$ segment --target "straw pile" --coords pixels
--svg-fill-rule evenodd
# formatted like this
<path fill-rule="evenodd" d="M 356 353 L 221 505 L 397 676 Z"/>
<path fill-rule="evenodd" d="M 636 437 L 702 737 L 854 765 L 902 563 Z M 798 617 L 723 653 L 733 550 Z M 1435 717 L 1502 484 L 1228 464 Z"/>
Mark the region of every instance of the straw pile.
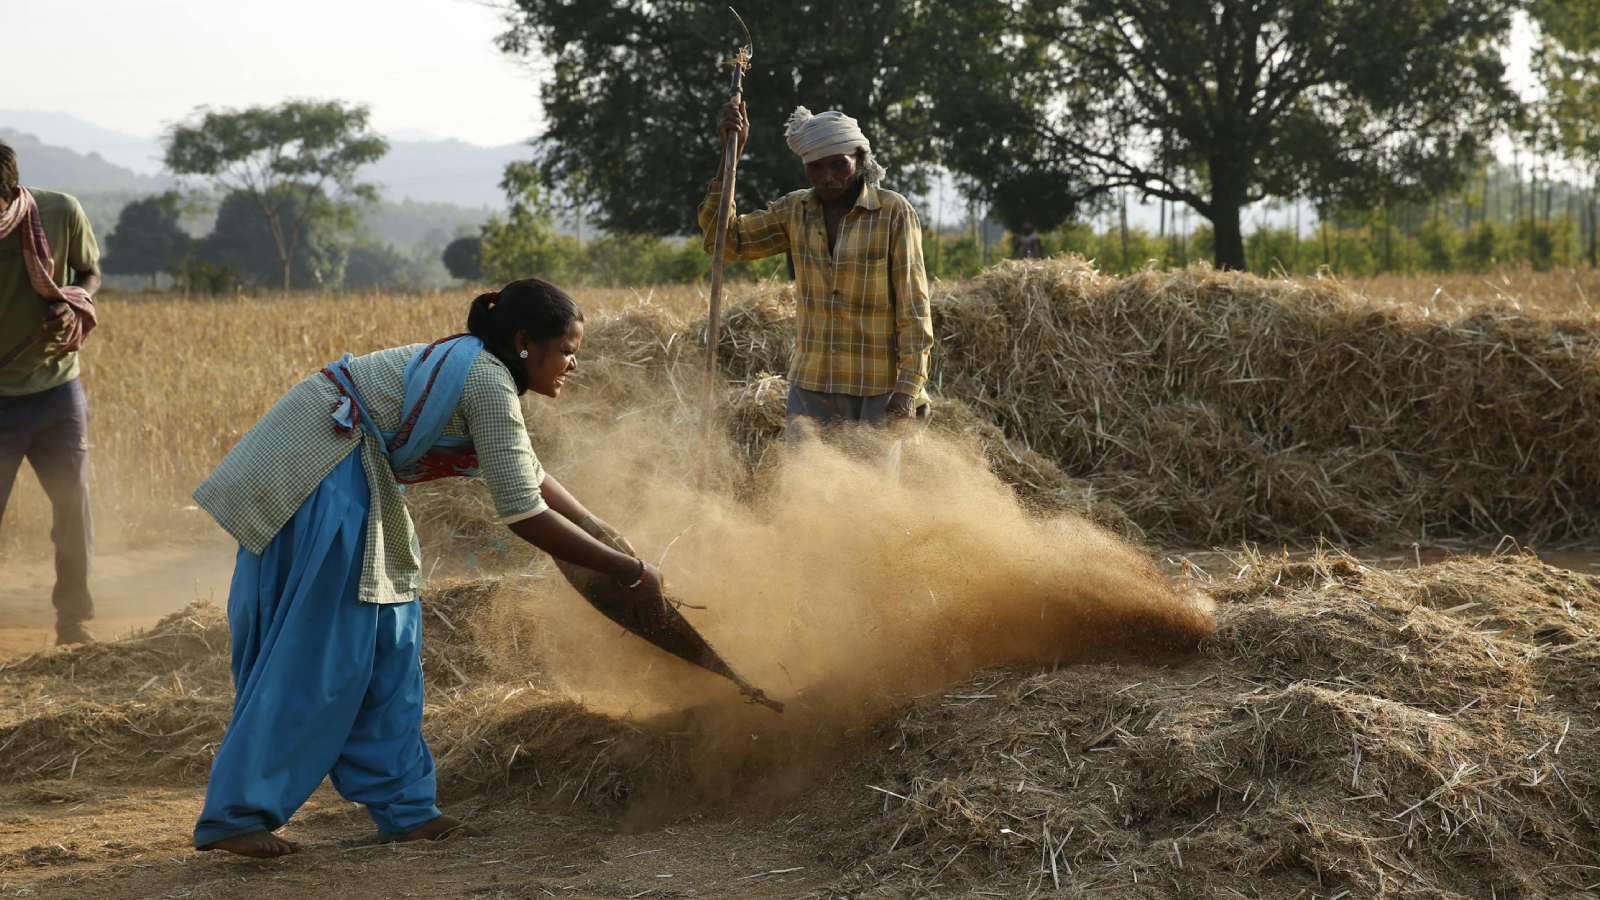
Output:
<path fill-rule="evenodd" d="M 1336 553 L 1298 562 L 1246 554 L 1213 595 L 1224 604 L 1217 632 L 1203 657 L 1178 667 L 1096 666 L 1032 675 L 997 672 L 915 704 L 888 737 L 890 751 L 832 784 L 830 793 L 848 830 L 834 843 L 852 893 L 876 887 L 895 897 L 964 884 L 1019 897 L 1041 888 L 1069 896 L 1262 896 L 1461 897 L 1574 896 L 1600 883 L 1600 826 L 1591 802 L 1600 786 L 1600 739 L 1594 696 L 1600 659 L 1600 581 L 1521 558 L 1459 560 L 1408 572 L 1375 571 Z"/>
<path fill-rule="evenodd" d="M 807 851 L 841 873 L 829 890 L 848 895 L 924 896 L 979 891 L 994 895 L 1209 897 L 1221 896 L 1502 897 L 1580 896 L 1600 882 L 1600 827 L 1592 804 L 1600 783 L 1600 580 L 1518 557 L 1460 559 L 1407 571 L 1372 570 L 1337 552 L 1294 561 L 1246 552 L 1235 558 L 1235 574 L 1208 587 L 1221 606 L 1217 629 L 1200 655 L 1165 660 L 1105 662 L 1058 670 L 996 669 L 865 722 L 791 721 L 739 705 L 713 704 L 647 717 L 602 712 L 508 667 L 529 654 L 507 651 L 493 580 L 453 583 L 425 597 L 451 621 L 429 619 L 427 734 L 448 796 L 508 797 L 630 821 L 719 811 L 785 823 L 804 815 Z M 230 708 L 225 627 L 215 606 L 197 604 L 135 639 L 23 658 L 0 669 L 7 719 L 0 726 L 0 781 L 35 785 L 49 796 L 74 796 L 73 778 L 203 780 Z"/>
<path fill-rule="evenodd" d="M 148 632 L 122 640 L 42 651 L 0 665 L 0 781 L 18 782 L 89 774 L 115 779 L 138 778 L 158 771 L 164 778 L 205 778 L 232 710 L 234 693 L 230 668 L 230 632 L 223 609 L 210 601 L 198 601 L 163 619 Z M 505 627 L 505 610 L 494 604 L 498 580 L 480 579 L 429 584 L 423 592 L 424 640 L 423 663 L 430 707 L 482 704 L 475 692 L 486 683 L 498 685 L 512 677 L 495 662 L 533 636 Z M 516 678 L 535 683 L 542 674 L 519 653 Z"/>
<path fill-rule="evenodd" d="M 0 709 L 0 781 L 27 782 L 53 778 L 64 779 L 91 772 L 120 779 L 159 772 L 165 777 L 204 777 L 231 710 L 232 690 L 229 668 L 229 630 L 221 607 L 201 600 L 161 621 L 147 633 L 116 642 L 45 651 L 0 664 Z"/>
<path fill-rule="evenodd" d="M 979 439 L 996 471 L 1028 502 L 1046 509 L 1105 510 L 1101 520 L 1127 519 L 1121 530 L 1171 542 L 1214 545 L 1246 538 L 1293 540 L 1321 535 L 1354 543 L 1496 538 L 1508 532 L 1532 541 L 1585 539 L 1600 533 L 1600 333 L 1595 321 L 1485 301 L 1449 311 L 1369 300 L 1331 279 L 1273 280 L 1206 267 L 1109 278 L 1081 258 L 1007 263 L 934 296 L 936 428 L 952 426 Z M 766 282 L 727 309 L 718 349 L 720 369 L 730 383 L 730 433 L 746 466 L 770 463 L 771 439 L 780 433 L 786 372 L 794 348 L 793 287 Z M 678 401 L 693 400 L 705 319 L 680 326 L 643 307 L 591 326 L 607 371 L 620 365 L 666 377 Z M 614 376 L 601 372 L 591 386 L 611 391 Z M 635 379 L 632 396 L 650 388 Z"/>
<path fill-rule="evenodd" d="M 1330 280 L 1271 280 L 1199 267 L 1109 279 L 1080 258 L 1004 264 L 935 301 L 937 345 L 935 381 L 943 393 L 958 396 L 1120 507 L 1155 537 L 1212 544 L 1247 537 L 1286 539 L 1324 534 L 1347 542 L 1518 534 L 1533 539 L 1591 537 L 1600 528 L 1600 333 L 1592 319 L 1565 319 L 1487 303 L 1450 317 L 1368 301 Z"/>

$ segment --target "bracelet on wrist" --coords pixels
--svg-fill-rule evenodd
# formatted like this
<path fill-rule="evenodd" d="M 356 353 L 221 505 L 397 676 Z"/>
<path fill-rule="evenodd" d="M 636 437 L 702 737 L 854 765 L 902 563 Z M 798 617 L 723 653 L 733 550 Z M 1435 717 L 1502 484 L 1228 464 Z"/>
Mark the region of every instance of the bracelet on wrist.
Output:
<path fill-rule="evenodd" d="M 641 559 L 637 561 L 641 564 L 637 579 L 631 584 L 623 584 L 622 587 L 626 590 L 631 590 L 640 586 L 645 579 L 648 568 L 646 563 Z M 620 579 L 617 583 L 621 584 Z"/>

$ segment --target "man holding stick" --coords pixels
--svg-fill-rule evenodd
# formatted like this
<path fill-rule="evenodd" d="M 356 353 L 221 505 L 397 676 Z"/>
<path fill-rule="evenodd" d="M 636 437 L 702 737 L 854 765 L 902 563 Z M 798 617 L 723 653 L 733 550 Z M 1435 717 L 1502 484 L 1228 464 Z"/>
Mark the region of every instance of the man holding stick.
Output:
<path fill-rule="evenodd" d="M 812 189 L 789 193 L 758 212 L 742 215 L 729 203 L 725 261 L 753 260 L 787 252 L 793 255 L 797 299 L 797 350 L 788 376 L 791 384 L 786 413 L 786 440 L 792 448 L 803 438 L 802 421 L 817 426 L 850 421 L 879 427 L 928 418 L 926 385 L 933 335 L 918 215 L 903 195 L 879 187 L 884 172 L 855 120 L 835 110 L 814 116 L 802 106 L 788 119 L 787 144 L 803 161 Z M 750 133 L 745 103 L 727 104 L 718 130 L 719 146 L 736 133 L 740 154 Z M 713 181 L 698 213 L 707 252 L 713 254 L 721 185 L 720 177 Z"/>
<path fill-rule="evenodd" d="M 56 581 L 53 593 L 59 644 L 85 643 L 94 640 L 84 623 L 94 615 L 88 583 L 92 539 L 88 487 L 88 404 L 79 376 L 78 351 L 97 320 L 91 295 L 101 286 L 98 249 L 87 218 L 76 198 L 66 194 L 20 187 L 16 153 L 0 141 L 0 517 L 5 508 L 23 458 L 28 458 L 53 507 L 52 537 L 56 550 Z"/>

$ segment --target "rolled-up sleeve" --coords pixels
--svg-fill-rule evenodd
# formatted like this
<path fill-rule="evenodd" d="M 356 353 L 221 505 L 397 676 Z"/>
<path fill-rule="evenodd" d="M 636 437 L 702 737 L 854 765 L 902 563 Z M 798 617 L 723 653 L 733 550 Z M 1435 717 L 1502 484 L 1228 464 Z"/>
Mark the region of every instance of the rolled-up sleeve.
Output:
<path fill-rule="evenodd" d="M 790 214 L 789 207 L 795 195 L 791 194 L 775 201 L 765 209 L 739 216 L 732 201 L 724 213 L 729 223 L 724 257 L 724 261 L 747 261 L 769 257 L 790 250 L 790 239 L 786 227 Z M 722 181 L 718 178 L 711 183 L 707 196 L 699 208 L 698 216 L 704 237 L 704 250 L 714 255 L 718 205 L 722 188 Z"/>
<path fill-rule="evenodd" d="M 496 510 L 497 522 L 509 524 L 540 514 L 548 508 L 539 490 L 545 472 L 533 451 L 514 382 L 499 362 L 486 354 L 475 363 L 469 372 L 461 403 L 461 411 L 474 446 L 480 468 Z"/>
<path fill-rule="evenodd" d="M 65 252 L 68 265 L 75 274 L 80 274 L 96 267 L 99 259 L 99 249 L 89 219 L 78 201 L 74 197 L 72 204 L 68 243 Z"/>
<path fill-rule="evenodd" d="M 919 399 L 928 379 L 930 352 L 934 341 L 928 285 L 923 259 L 920 223 L 914 209 L 907 203 L 892 218 L 889 249 L 896 334 L 896 391 Z"/>

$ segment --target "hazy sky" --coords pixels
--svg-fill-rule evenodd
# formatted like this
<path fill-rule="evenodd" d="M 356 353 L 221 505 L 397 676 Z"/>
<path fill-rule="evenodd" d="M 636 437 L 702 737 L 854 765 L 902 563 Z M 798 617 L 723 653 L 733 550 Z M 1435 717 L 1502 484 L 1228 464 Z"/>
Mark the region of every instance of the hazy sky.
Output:
<path fill-rule="evenodd" d="M 376 129 L 391 136 L 414 137 L 418 131 L 489 146 L 520 141 L 541 131 L 536 78 L 528 63 L 501 54 L 492 41 L 504 28 L 499 9 L 473 0 L 275 0 L 271 2 L 158 0 L 6 0 L 6 31 L 25 39 L 9 39 L 0 60 L 0 108 L 64 112 L 135 136 L 153 136 L 200 105 L 235 107 L 275 103 L 292 96 L 368 103 Z"/>

